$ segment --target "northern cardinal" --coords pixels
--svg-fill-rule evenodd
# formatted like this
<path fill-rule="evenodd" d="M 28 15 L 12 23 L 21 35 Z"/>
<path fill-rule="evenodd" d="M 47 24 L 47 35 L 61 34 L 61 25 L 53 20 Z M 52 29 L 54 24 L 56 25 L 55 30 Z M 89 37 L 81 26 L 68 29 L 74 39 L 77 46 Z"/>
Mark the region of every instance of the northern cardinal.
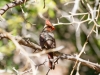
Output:
<path fill-rule="evenodd" d="M 55 48 L 56 46 L 55 40 L 53 32 L 55 29 L 55 28 L 48 19 L 45 21 L 45 25 L 44 28 L 41 33 L 40 36 L 40 45 L 42 49 L 46 49 L 47 50 Z M 55 67 L 53 60 L 53 52 L 49 52 L 51 53 L 48 53 L 49 64 L 49 68 L 52 69 L 56 68 Z"/>

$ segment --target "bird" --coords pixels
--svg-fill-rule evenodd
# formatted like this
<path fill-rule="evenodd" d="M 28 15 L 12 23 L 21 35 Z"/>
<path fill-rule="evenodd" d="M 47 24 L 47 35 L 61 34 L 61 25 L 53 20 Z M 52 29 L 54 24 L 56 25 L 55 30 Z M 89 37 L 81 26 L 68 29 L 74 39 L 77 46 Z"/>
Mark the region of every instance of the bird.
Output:
<path fill-rule="evenodd" d="M 40 39 L 40 45 L 42 49 L 50 50 L 51 49 L 56 48 L 56 44 L 53 32 L 55 29 L 55 28 L 52 24 L 47 18 L 45 21 L 45 23 L 44 27 L 41 33 L 40 34 L 39 41 Z M 48 54 L 49 64 L 49 68 L 51 69 L 55 69 L 55 66 L 53 60 L 54 59 L 53 52 L 48 52 L 50 53 L 46 53 Z"/>

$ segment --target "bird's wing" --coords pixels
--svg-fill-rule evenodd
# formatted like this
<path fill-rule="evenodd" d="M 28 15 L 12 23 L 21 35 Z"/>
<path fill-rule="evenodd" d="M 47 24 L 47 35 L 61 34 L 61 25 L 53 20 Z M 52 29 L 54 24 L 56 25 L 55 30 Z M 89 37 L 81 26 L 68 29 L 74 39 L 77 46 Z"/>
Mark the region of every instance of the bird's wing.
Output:
<path fill-rule="evenodd" d="M 41 33 L 40 36 L 40 44 L 42 48 L 49 49 L 55 48 L 56 46 L 54 37 L 53 36 L 55 35 L 52 36 L 47 33 Z"/>
<path fill-rule="evenodd" d="M 42 49 L 46 47 L 44 45 L 46 41 L 44 34 L 42 32 L 40 35 L 39 41 L 40 39 L 40 45 Z"/>

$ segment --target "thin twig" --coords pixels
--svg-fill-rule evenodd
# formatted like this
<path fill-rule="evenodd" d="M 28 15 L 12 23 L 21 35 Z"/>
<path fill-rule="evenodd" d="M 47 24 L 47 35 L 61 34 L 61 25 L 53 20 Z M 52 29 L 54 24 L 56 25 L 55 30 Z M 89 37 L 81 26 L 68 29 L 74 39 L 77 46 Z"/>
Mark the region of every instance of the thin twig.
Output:
<path fill-rule="evenodd" d="M 42 8 L 45 8 L 45 0 L 44 1 L 44 7 Z"/>

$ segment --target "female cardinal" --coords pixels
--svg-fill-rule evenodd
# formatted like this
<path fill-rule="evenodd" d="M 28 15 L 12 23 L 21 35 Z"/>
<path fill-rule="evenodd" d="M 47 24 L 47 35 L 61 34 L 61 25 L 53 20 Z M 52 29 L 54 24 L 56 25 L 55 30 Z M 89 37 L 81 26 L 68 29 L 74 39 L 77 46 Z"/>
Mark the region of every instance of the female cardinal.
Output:
<path fill-rule="evenodd" d="M 47 50 L 55 48 L 56 46 L 55 40 L 53 32 L 55 29 L 53 25 L 51 24 L 49 20 L 46 20 L 45 23 L 44 29 L 42 31 L 40 35 L 40 45 L 42 49 L 46 49 Z M 53 62 L 53 52 L 49 52 L 51 53 L 48 53 L 49 64 L 49 68 L 52 69 L 56 68 L 55 67 L 54 63 Z"/>

